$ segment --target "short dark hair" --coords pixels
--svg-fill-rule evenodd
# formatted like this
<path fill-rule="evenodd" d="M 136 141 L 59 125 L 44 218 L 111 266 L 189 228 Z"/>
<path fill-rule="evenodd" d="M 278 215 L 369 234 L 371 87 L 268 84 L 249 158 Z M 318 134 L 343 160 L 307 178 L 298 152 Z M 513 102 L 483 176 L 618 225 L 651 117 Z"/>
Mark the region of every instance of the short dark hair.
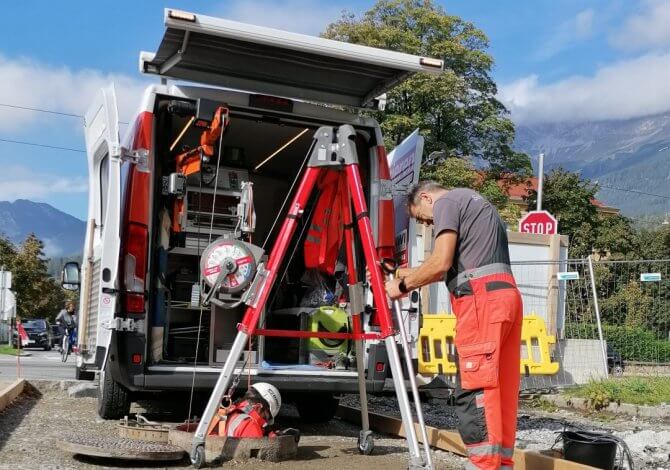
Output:
<path fill-rule="evenodd" d="M 446 190 L 446 188 L 437 182 L 433 180 L 425 180 L 419 182 L 412 187 L 409 192 L 407 196 L 407 204 L 408 208 L 417 205 L 419 202 L 419 194 L 422 192 L 431 192 L 441 190 Z"/>

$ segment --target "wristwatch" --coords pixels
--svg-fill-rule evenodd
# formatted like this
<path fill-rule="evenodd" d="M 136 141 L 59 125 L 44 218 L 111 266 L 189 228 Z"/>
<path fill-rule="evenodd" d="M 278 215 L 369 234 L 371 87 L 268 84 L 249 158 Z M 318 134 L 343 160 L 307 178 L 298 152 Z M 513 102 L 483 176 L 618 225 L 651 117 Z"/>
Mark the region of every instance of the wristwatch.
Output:
<path fill-rule="evenodd" d="M 399 289 L 401 293 L 405 294 L 409 292 L 405 284 L 405 280 L 403 279 L 402 278 L 400 282 L 398 285 L 398 289 Z"/>

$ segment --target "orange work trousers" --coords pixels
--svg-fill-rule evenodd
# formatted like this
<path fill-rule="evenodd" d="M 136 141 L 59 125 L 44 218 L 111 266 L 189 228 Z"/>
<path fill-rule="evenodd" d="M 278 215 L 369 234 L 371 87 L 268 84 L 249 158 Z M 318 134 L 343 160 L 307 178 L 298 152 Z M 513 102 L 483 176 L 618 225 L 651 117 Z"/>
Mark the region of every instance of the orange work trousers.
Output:
<path fill-rule="evenodd" d="M 457 319 L 455 341 L 458 363 L 457 387 L 455 394 L 456 411 L 459 418 L 459 432 L 468 450 L 469 463 L 466 468 L 483 470 L 512 469 L 517 420 L 518 398 L 520 382 L 520 344 L 522 321 L 522 301 L 513 276 L 507 273 L 499 273 L 471 279 L 456 288 L 451 294 L 452 306 Z"/>

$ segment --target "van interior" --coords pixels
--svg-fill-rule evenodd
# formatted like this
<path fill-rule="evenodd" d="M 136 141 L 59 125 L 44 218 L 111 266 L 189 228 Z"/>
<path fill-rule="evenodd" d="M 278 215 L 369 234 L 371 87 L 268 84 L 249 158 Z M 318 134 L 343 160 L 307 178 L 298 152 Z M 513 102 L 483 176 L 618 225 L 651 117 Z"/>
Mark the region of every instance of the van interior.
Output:
<path fill-rule="evenodd" d="M 238 238 L 264 248 L 267 258 L 286 214 L 285 201 L 308 156 L 314 131 L 327 123 L 250 108 L 229 108 L 229 123 L 213 147 L 211 156 L 201 159 L 200 152 L 194 153 L 198 170 L 186 176 L 184 189 L 178 195 L 170 192 L 171 176 L 183 171 L 177 157 L 199 147 L 201 136 L 209 123 L 200 122 L 203 109 L 213 110 L 226 104 L 159 96 L 155 108 L 153 220 L 150 236 L 151 255 L 149 270 L 151 277 L 149 316 L 149 357 L 152 364 L 195 363 L 221 366 L 226 358 L 245 310 L 245 304 L 227 310 L 215 305 L 200 307 L 200 255 L 211 242 L 224 235 Z M 313 301 L 320 289 L 346 296 L 346 273 L 341 269 L 331 276 L 305 269 L 303 244 L 318 195 L 313 194 L 294 236 L 261 320 L 265 328 L 292 330 L 310 328 L 310 316 L 323 305 Z M 294 365 L 324 367 L 323 356 L 309 354 L 310 348 L 319 348 L 319 341 L 255 336 L 242 361 L 264 367 Z M 253 205 L 256 220 L 254 233 L 239 233 L 237 207 L 240 200 L 241 182 L 253 182 Z M 365 129 L 357 129 L 362 178 L 365 182 L 375 133 Z M 342 341 L 329 345 L 327 341 L 323 349 L 331 355 L 330 368 L 340 359 L 350 365 L 354 346 Z M 348 331 L 350 326 L 346 317 L 342 326 L 335 325 L 335 331 Z"/>

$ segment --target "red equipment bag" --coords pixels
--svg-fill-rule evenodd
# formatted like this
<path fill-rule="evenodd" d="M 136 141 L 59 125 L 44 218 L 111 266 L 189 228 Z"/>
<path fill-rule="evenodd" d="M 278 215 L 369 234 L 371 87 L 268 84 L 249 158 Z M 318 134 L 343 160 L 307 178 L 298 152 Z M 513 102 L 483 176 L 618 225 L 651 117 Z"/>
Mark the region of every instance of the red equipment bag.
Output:
<path fill-rule="evenodd" d="M 305 267 L 317 269 L 329 275 L 334 274 L 338 256 L 343 240 L 343 232 L 344 234 L 342 207 L 348 201 L 347 197 L 346 176 L 344 172 L 326 172 L 324 177 L 318 183 L 320 194 L 311 218 L 311 222 L 304 245 L 304 253 Z"/>

